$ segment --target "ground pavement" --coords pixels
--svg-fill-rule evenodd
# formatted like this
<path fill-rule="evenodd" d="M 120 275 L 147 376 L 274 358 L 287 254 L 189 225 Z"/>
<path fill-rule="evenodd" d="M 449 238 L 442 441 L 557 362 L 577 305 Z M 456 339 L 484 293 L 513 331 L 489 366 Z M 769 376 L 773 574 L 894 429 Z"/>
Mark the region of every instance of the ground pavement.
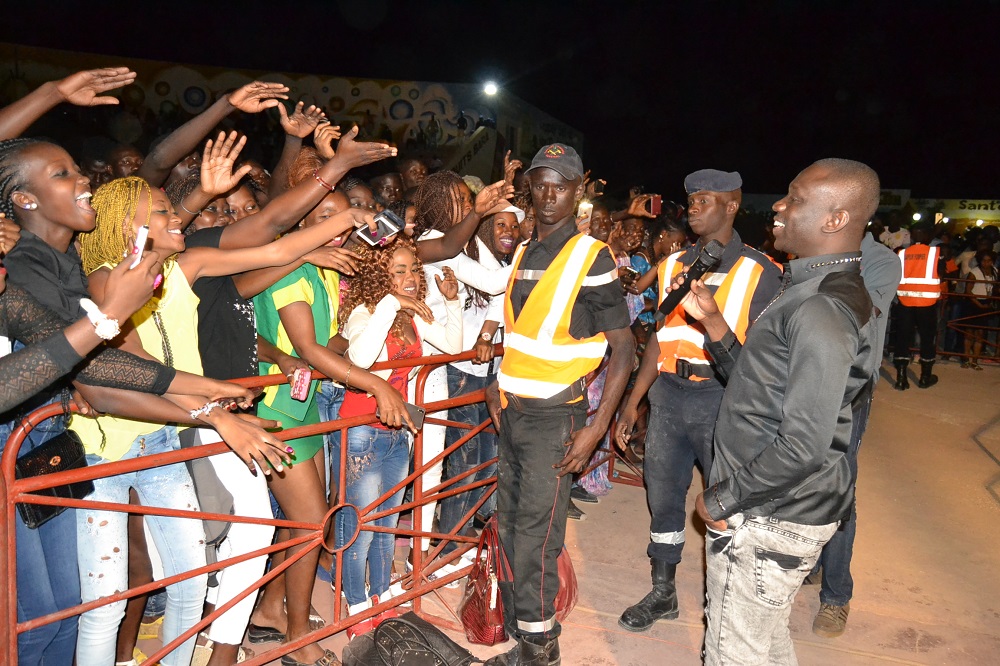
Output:
<path fill-rule="evenodd" d="M 800 662 L 805 665 L 920 664 L 1000 664 L 1000 529 L 1000 368 L 989 367 L 979 372 L 939 363 L 940 384 L 928 390 L 917 389 L 913 376 L 909 392 L 894 392 L 884 370 L 877 392 L 871 422 L 860 452 L 859 521 L 854 563 L 855 593 L 846 634 L 837 639 L 821 639 L 810 631 L 818 604 L 818 587 L 803 587 L 796 600 L 790 624 Z M 579 576 L 580 600 L 563 629 L 563 663 L 569 666 L 644 666 L 699 664 L 703 630 L 704 560 L 701 529 L 689 521 L 685 557 L 677 572 L 681 614 L 675 621 L 660 621 L 646 633 L 632 634 L 618 627 L 617 616 L 649 589 L 649 565 L 644 553 L 648 537 L 648 515 L 642 489 L 619 485 L 597 505 L 582 505 L 588 516 L 581 522 L 570 521 L 567 542 Z M 313 599 L 321 613 L 329 614 L 333 596 L 319 585 Z M 493 648 L 469 646 L 475 654 L 484 658 L 509 646 Z M 345 641 L 342 634 L 324 642 L 339 653 Z M 446 615 L 434 600 L 428 600 L 424 609 Z M 458 590 L 445 590 L 442 597 L 457 604 Z M 688 507 L 693 510 L 693 490 Z"/>

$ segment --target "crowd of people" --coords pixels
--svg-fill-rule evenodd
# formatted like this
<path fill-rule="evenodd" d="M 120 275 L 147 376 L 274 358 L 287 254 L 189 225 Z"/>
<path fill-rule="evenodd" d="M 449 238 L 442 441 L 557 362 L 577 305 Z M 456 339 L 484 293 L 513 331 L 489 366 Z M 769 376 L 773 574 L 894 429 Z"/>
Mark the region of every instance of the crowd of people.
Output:
<path fill-rule="evenodd" d="M 75 401 L 80 413 L 33 429 L 19 452 L 25 455 L 68 429 L 80 435 L 91 467 L 223 440 L 230 453 L 96 479 L 90 500 L 198 511 L 207 483 L 231 495 L 234 514 L 317 525 L 341 502 L 379 512 L 375 527 L 395 529 L 412 465 L 427 465 L 467 435 L 465 428 L 422 425 L 422 460 L 413 460 L 416 377 L 424 357 L 473 351 L 476 357 L 435 367 L 422 387 L 426 403 L 486 390 L 487 401 L 432 415 L 473 426 L 494 421 L 422 475 L 425 490 L 449 478 L 466 491 L 420 507 L 422 530 L 471 536 L 494 514 L 513 577 L 500 583 L 507 628 L 517 645 L 490 664 L 560 664 L 554 605 L 566 523 L 611 490 L 604 460 L 616 445 L 645 475 L 650 515 L 651 592 L 621 614 L 620 626 L 638 632 L 679 614 L 674 577 L 685 542 L 685 500 L 697 464 L 708 482 L 695 507 L 709 529 L 706 663 L 795 663 L 787 626 L 789 602 L 812 569 L 822 564 L 821 610 L 813 629 L 825 636 L 842 634 L 849 610 L 857 456 L 892 311 L 896 388 L 905 390 L 913 328 L 920 332 L 921 389 L 933 386 L 937 328 L 942 276 L 972 276 L 955 315 L 985 314 L 995 327 L 996 228 L 972 231 L 962 240 L 870 228 L 880 189 L 874 170 L 850 160 L 821 160 L 800 173 L 778 203 L 767 244 L 749 248 L 733 228 L 741 203 L 741 174 L 705 168 L 687 176 L 682 206 L 638 191 L 614 206 L 571 145 L 550 144 L 529 159 L 504 159 L 502 179 L 492 184 L 443 170 L 333 125 L 317 107 L 286 106 L 287 87 L 257 81 L 234 90 L 141 153 L 133 147 L 86 141 L 76 155 L 43 138 L 22 138 L 36 120 L 60 103 L 88 106 L 116 103 L 107 93 L 135 79 L 125 67 L 80 72 L 42 87 L 0 111 L 0 363 L 3 442 L 26 413 L 43 404 Z M 350 639 L 366 633 L 398 611 L 365 612 L 401 593 L 392 531 L 360 530 L 356 514 L 338 511 L 328 539 L 343 555 L 335 561 L 299 540 L 286 549 L 166 586 L 161 611 L 143 594 L 18 634 L 19 664 L 133 664 L 139 627 L 147 613 L 162 614 L 161 639 L 170 644 L 201 620 L 206 609 L 230 603 L 271 566 L 284 572 L 171 651 L 161 664 L 186 666 L 211 643 L 208 665 L 235 664 L 250 654 L 242 643 L 294 642 L 324 624 L 309 604 L 317 581 L 341 575 L 348 616 L 366 614 L 347 629 Z M 71 508 L 35 529 L 17 523 L 18 620 L 24 621 L 170 576 L 306 535 L 307 530 L 237 522 L 216 538 L 200 520 Z M 270 170 L 240 154 L 256 138 L 218 130 L 226 116 L 277 110 L 285 137 L 280 159 Z M 375 414 L 377 423 L 280 442 L 270 431 Z M 944 345 L 973 367 L 995 336 L 971 333 Z M 332 652 L 310 642 L 281 658 L 285 665 L 340 663 Z M 287 378 L 257 394 L 225 380 L 261 374 Z M 403 227 L 378 242 L 365 242 L 385 210 Z M 706 273 L 687 277 L 712 243 L 723 248 Z M 442 577 L 468 566 L 472 551 L 433 572 Z M 672 310 L 659 307 L 674 289 L 688 292 Z M 483 481 L 495 476 L 498 492 L 486 497 Z M 430 539 L 416 537 L 411 549 L 429 551 Z"/>

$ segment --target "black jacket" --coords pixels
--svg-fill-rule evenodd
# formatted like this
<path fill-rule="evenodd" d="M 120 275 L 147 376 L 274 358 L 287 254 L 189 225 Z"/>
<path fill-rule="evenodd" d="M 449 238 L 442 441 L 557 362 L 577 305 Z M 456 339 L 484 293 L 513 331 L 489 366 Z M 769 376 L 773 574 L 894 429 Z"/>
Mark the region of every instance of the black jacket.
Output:
<path fill-rule="evenodd" d="M 741 351 L 735 346 L 728 354 L 729 340 L 711 344 L 709 351 L 730 377 L 715 429 L 715 457 L 705 502 L 709 514 L 718 521 L 739 512 L 813 525 L 829 524 L 848 516 L 853 498 L 853 482 L 845 454 L 851 437 L 851 405 L 868 387 L 875 348 L 875 318 L 872 303 L 859 272 L 859 252 L 793 260 L 786 271 L 784 288 L 754 324 Z"/>

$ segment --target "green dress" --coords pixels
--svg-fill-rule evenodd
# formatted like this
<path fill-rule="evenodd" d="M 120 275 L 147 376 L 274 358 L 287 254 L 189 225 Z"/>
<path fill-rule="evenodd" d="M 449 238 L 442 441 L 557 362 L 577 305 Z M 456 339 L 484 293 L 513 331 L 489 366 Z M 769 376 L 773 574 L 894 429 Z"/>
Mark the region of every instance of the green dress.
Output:
<path fill-rule="evenodd" d="M 333 333 L 331 313 L 332 306 L 328 290 L 316 267 L 305 263 L 253 299 L 256 315 L 256 325 L 258 334 L 283 352 L 298 357 L 280 319 L 279 310 L 294 302 L 305 302 L 310 306 L 313 316 L 316 341 L 325 347 Z M 319 380 L 312 380 L 306 401 L 291 399 L 289 383 L 265 388 L 264 398 L 258 407 L 258 417 L 280 421 L 285 429 L 308 424 L 314 424 L 320 421 L 316 398 Z M 293 447 L 292 463 L 310 459 L 323 448 L 324 440 L 322 434 L 287 441 L 286 445 Z M 278 365 L 260 362 L 260 374 L 264 376 L 281 372 Z"/>

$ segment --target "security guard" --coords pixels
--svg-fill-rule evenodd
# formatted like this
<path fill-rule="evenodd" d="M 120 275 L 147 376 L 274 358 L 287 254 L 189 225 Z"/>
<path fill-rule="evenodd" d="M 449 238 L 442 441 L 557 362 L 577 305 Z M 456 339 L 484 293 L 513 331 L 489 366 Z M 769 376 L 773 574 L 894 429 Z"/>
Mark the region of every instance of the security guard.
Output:
<path fill-rule="evenodd" d="M 939 381 L 932 371 L 936 355 L 936 343 L 938 308 L 942 287 L 938 272 L 939 248 L 927 245 L 928 230 L 922 227 L 911 230 L 915 243 L 899 252 L 903 275 L 897 290 L 898 302 L 894 309 L 893 333 L 894 347 L 893 355 L 897 376 L 894 388 L 898 390 L 908 390 L 907 368 L 912 358 L 910 351 L 913 341 L 914 327 L 919 332 L 921 373 L 917 383 L 919 388 L 928 388 Z"/>
<path fill-rule="evenodd" d="M 498 375 L 501 409 L 498 473 L 498 522 L 501 545 L 513 570 L 513 583 L 501 584 L 507 628 L 518 640 L 517 647 L 488 661 L 492 665 L 543 666 L 560 664 L 558 638 L 560 628 L 553 611 L 558 588 L 557 557 L 563 548 L 572 475 L 582 470 L 609 426 L 629 376 L 634 355 L 634 339 L 615 263 L 606 244 L 576 232 L 575 209 L 584 192 L 582 160 L 573 148 L 559 143 L 542 147 L 526 171 L 536 217 L 534 236 L 516 250 L 505 305 L 505 352 Z M 604 394 L 592 424 L 586 425 L 587 405 L 583 378 L 601 364 L 610 345 L 611 354 Z"/>
<path fill-rule="evenodd" d="M 665 319 L 656 332 L 658 345 L 650 344 L 645 351 L 634 388 L 620 418 L 616 436 L 623 447 L 633 430 L 639 401 L 649 392 L 650 410 L 644 468 L 651 525 L 648 555 L 651 559 L 653 590 L 619 617 L 619 625 L 631 631 L 645 631 L 659 619 L 674 619 L 679 615 L 674 577 L 685 540 L 685 501 L 696 461 L 707 478 L 712 466 L 714 426 L 724 392 L 724 378 L 718 375 L 712 354 L 732 352 L 732 348 L 715 350 L 702 324 L 688 317 L 680 304 Z M 674 253 L 659 265 L 659 298 L 661 303 L 673 278 L 695 261 L 705 244 L 715 239 L 725 246 L 720 265 L 702 279 L 709 286 L 730 330 L 735 334 L 733 346 L 743 343 L 749 326 L 778 292 L 782 271 L 767 256 L 745 245 L 732 227 L 741 202 L 741 174 L 705 168 L 688 175 L 684 183 L 688 198 L 688 221 L 700 240 L 691 248 Z"/>

